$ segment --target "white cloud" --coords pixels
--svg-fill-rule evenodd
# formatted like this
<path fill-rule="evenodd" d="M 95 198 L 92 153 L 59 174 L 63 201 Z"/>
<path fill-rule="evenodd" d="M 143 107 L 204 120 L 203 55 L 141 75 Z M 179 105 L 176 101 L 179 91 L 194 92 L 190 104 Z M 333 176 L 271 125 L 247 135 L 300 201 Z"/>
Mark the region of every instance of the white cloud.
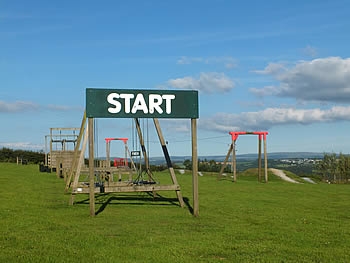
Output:
<path fill-rule="evenodd" d="M 31 110 L 38 110 L 40 106 L 32 102 L 24 101 L 16 101 L 12 103 L 8 102 L 0 101 L 0 112 L 19 112 Z"/>
<path fill-rule="evenodd" d="M 278 87 L 274 86 L 266 86 L 262 89 L 256 88 L 252 88 L 249 90 L 257 96 L 262 97 L 267 96 L 271 96 L 278 95 L 280 89 Z"/>
<path fill-rule="evenodd" d="M 73 106 L 60 105 L 56 105 L 50 104 L 51 105 L 47 105 L 46 108 L 50 110 L 57 111 L 68 111 L 77 110 L 81 111 L 85 110 L 81 107 Z"/>
<path fill-rule="evenodd" d="M 316 48 L 309 45 L 306 46 L 306 47 L 302 49 L 302 53 L 307 56 L 309 56 L 313 58 L 317 56 L 318 52 Z"/>
<path fill-rule="evenodd" d="M 164 127 L 170 132 L 181 133 L 188 132 L 191 130 L 190 125 L 191 124 L 187 121 L 189 120 L 179 119 L 170 119 L 172 120 L 165 119 L 161 119 L 160 122 L 161 124 L 165 123 Z"/>
<path fill-rule="evenodd" d="M 350 107 L 337 106 L 324 110 L 318 108 L 314 109 L 275 108 L 269 108 L 256 112 L 244 112 L 239 114 L 219 113 L 208 119 L 202 118 L 199 123 L 200 127 L 208 130 L 223 131 L 225 132 L 230 131 L 247 130 L 245 131 L 254 130 L 267 130 L 274 126 L 278 125 L 301 124 L 308 124 L 324 122 L 346 121 L 350 121 Z"/>
<path fill-rule="evenodd" d="M 237 67 L 237 60 L 232 57 L 229 56 L 225 57 L 192 57 L 182 56 L 177 62 L 177 64 L 184 65 L 192 64 L 194 63 L 213 64 L 222 64 L 226 67 L 224 68 L 231 69 Z"/>
<path fill-rule="evenodd" d="M 44 145 L 40 144 L 33 144 L 29 142 L 0 142 L 0 146 L 7 148 L 14 149 L 21 149 L 36 150 L 40 150 L 44 149 Z"/>
<path fill-rule="evenodd" d="M 186 65 L 194 63 L 203 63 L 204 61 L 204 59 L 200 57 L 192 57 L 182 56 L 179 60 L 178 58 L 177 64 L 184 65 Z"/>
<path fill-rule="evenodd" d="M 41 106 L 33 102 L 27 101 L 20 101 L 10 102 L 0 101 L 0 112 L 5 113 L 12 113 L 28 111 L 37 111 L 41 109 L 46 109 L 56 111 L 61 111 L 84 110 L 80 107 L 75 106 L 57 105 L 52 105 L 52 104 L 44 106 Z"/>
<path fill-rule="evenodd" d="M 260 96 L 264 96 L 273 95 L 283 97 L 291 97 L 299 100 L 312 101 L 337 102 L 350 103 L 350 58 L 344 59 L 337 57 L 329 57 L 327 58 L 316 59 L 309 61 L 302 61 L 296 64 L 294 67 L 280 71 L 275 70 L 280 68 L 276 65 L 272 66 L 269 64 L 264 70 L 254 71 L 257 73 L 262 73 L 272 75 L 276 80 L 280 82 L 280 86 L 270 86 L 260 89 L 254 88 L 250 91 Z"/>
<path fill-rule="evenodd" d="M 264 68 L 266 69 L 261 70 L 257 70 L 251 71 L 258 74 L 271 75 L 277 75 L 281 73 L 286 70 L 286 68 L 283 63 L 270 63 Z"/>
<path fill-rule="evenodd" d="M 207 93 L 212 93 L 219 92 L 223 93 L 228 92 L 233 89 L 235 85 L 232 79 L 231 79 L 222 73 L 211 72 L 207 73 L 201 73 L 198 79 L 191 77 L 186 77 L 174 79 L 169 79 L 166 84 L 174 88 L 183 89 L 189 89 L 198 90 Z"/>

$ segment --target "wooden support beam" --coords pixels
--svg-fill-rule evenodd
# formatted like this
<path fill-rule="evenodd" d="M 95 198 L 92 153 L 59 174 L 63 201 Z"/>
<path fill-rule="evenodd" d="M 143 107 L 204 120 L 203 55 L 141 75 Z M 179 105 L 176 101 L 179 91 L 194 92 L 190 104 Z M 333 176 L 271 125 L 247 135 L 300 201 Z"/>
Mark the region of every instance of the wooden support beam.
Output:
<path fill-rule="evenodd" d="M 111 167 L 110 166 L 110 160 L 111 162 L 110 157 L 110 141 L 106 141 L 106 156 L 107 168 Z"/>
<path fill-rule="evenodd" d="M 232 159 L 233 175 L 233 181 L 235 182 L 237 181 L 236 168 L 236 150 L 235 148 L 236 144 L 236 140 L 233 140 L 232 143 L 233 147 L 232 152 Z"/>
<path fill-rule="evenodd" d="M 157 118 L 155 118 L 153 119 L 160 143 L 162 147 L 163 152 L 167 165 L 172 181 L 174 185 L 178 185 L 177 179 L 175 174 L 174 169 L 171 162 L 169 153 L 168 152 L 166 145 L 160 126 L 159 122 Z M 181 207 L 184 207 L 185 205 L 180 189 L 179 187 L 176 191 L 176 194 L 179 201 Z"/>
<path fill-rule="evenodd" d="M 65 127 L 61 127 L 57 128 L 50 128 L 50 131 L 55 131 L 53 130 L 60 131 L 64 131 L 62 130 L 67 131 L 76 131 L 80 129 L 78 128 L 73 127 L 69 127 L 63 128 Z"/>
<path fill-rule="evenodd" d="M 258 181 L 261 182 L 261 171 L 262 165 L 261 160 L 262 162 L 261 157 L 261 135 L 259 135 L 258 138 Z"/>
<path fill-rule="evenodd" d="M 89 140 L 89 192 L 90 212 L 90 216 L 94 217 L 95 215 L 95 198 L 94 193 L 95 195 L 94 189 L 95 184 L 94 167 L 94 119 L 92 118 L 88 118 Z"/>
<path fill-rule="evenodd" d="M 233 148 L 233 144 L 231 142 L 231 144 L 228 151 L 223 164 L 221 167 L 218 177 L 218 179 L 222 177 L 223 172 L 227 165 L 227 160 L 228 162 L 229 157 L 231 154 Z"/>
<path fill-rule="evenodd" d="M 137 131 L 139 139 L 142 152 L 144 157 L 146 169 L 147 175 L 148 173 L 149 181 L 150 181 L 154 180 L 153 179 L 150 169 L 149 161 L 148 156 L 145 145 L 142 132 L 140 125 L 139 120 L 138 118 L 134 118 L 135 122 L 135 124 Z"/>
<path fill-rule="evenodd" d="M 78 158 L 81 141 L 83 137 L 86 124 L 86 113 L 84 110 L 84 113 L 81 124 L 80 129 L 80 130 L 75 147 L 74 152 L 73 162 L 71 167 L 67 179 L 66 177 L 66 182 L 65 191 L 67 191 L 71 183 L 72 178 L 76 171 L 79 166 L 79 160 L 77 163 Z M 82 150 L 83 154 L 84 154 L 85 150 L 84 153 Z"/>
<path fill-rule="evenodd" d="M 192 172 L 193 202 L 193 215 L 196 217 L 200 216 L 199 215 L 199 209 L 198 188 L 198 162 L 197 141 L 197 120 L 193 118 L 191 120 L 191 125 L 192 145 Z"/>
<path fill-rule="evenodd" d="M 266 135 L 264 135 L 264 159 L 265 175 L 265 181 L 267 184 L 268 180 L 268 174 L 267 159 L 267 148 Z"/>
<path fill-rule="evenodd" d="M 84 157 L 87 145 L 88 139 L 89 130 L 88 125 L 85 130 L 85 132 L 82 147 L 76 169 L 75 168 L 73 180 L 72 184 L 71 184 L 73 189 L 77 187 L 82 168 L 84 161 Z M 74 203 L 75 196 L 73 192 L 72 192 L 69 205 L 73 205 Z M 69 186 L 66 185 L 66 189 L 68 190 Z"/>

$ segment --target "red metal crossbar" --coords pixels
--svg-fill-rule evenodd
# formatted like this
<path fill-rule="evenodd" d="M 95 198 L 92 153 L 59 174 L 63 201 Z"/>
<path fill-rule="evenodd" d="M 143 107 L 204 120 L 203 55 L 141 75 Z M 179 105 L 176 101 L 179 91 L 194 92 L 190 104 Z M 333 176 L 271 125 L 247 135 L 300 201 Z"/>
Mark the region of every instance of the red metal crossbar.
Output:
<path fill-rule="evenodd" d="M 266 141 L 266 137 L 268 133 L 267 131 L 257 131 L 253 132 L 241 131 L 236 131 L 232 132 L 229 132 L 229 133 L 231 136 L 233 141 L 236 141 L 239 135 L 250 134 L 258 135 L 259 136 L 259 140 L 261 140 L 263 136 L 264 141 L 265 139 Z"/>
<path fill-rule="evenodd" d="M 105 138 L 105 139 L 107 143 L 113 140 L 120 140 L 124 142 L 125 143 L 127 143 L 128 139 L 129 138 Z"/>

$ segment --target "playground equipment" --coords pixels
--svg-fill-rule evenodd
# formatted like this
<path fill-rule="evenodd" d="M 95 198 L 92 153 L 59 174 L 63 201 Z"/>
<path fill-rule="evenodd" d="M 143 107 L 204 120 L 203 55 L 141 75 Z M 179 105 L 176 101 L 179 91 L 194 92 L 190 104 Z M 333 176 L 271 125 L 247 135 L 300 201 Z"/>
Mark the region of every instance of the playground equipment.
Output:
<path fill-rule="evenodd" d="M 223 164 L 220 170 L 218 179 L 219 178 L 221 178 L 224 170 L 227 165 L 227 162 L 232 152 L 232 159 L 233 177 L 233 181 L 235 182 L 237 181 L 236 170 L 236 148 L 235 150 L 236 140 L 237 140 L 239 135 L 258 135 L 258 180 L 261 181 L 261 142 L 263 138 L 264 144 L 264 160 L 265 182 L 268 182 L 267 163 L 267 150 L 266 139 L 268 132 L 266 131 L 256 131 L 252 132 L 242 131 L 233 131 L 228 133 L 231 135 L 232 143 L 231 143 L 225 159 Z"/>
<path fill-rule="evenodd" d="M 175 191 L 181 207 L 184 206 L 181 190 L 177 180 L 159 123 L 158 118 L 191 118 L 192 144 L 193 212 L 194 216 L 199 216 L 198 195 L 198 170 L 196 119 L 198 118 L 198 91 L 192 91 L 121 90 L 99 89 L 86 89 L 86 107 L 75 149 L 75 152 L 71 171 L 66 181 L 66 190 L 71 189 L 71 203 L 72 205 L 76 194 L 89 194 L 90 206 L 90 215 L 95 216 L 95 194 L 103 193 L 122 192 L 144 192 Z M 102 181 L 97 179 L 101 173 L 108 173 L 107 166 L 95 167 L 94 150 L 94 118 L 133 118 L 134 120 L 145 164 L 148 180 L 133 181 L 129 180 L 125 181 L 116 181 L 108 180 Z M 172 182 L 172 184 L 164 185 L 154 183 L 154 180 L 150 168 L 142 132 L 140 125 L 139 118 L 152 118 L 167 165 Z M 83 167 L 84 153 L 88 144 L 89 146 L 89 159 L 88 168 Z M 89 178 L 88 182 L 84 182 L 79 179 L 82 172 L 87 172 Z M 106 142 L 108 147 L 113 138 L 107 138 Z M 110 160 L 105 163 L 110 165 Z"/>
<path fill-rule="evenodd" d="M 106 144 L 106 164 L 107 172 L 109 169 L 109 177 L 108 179 L 111 183 L 114 179 L 114 174 L 117 173 L 118 175 L 118 181 L 122 181 L 122 175 L 125 174 L 129 174 L 129 179 L 128 177 L 129 182 L 132 182 L 132 175 L 133 173 L 137 173 L 137 169 L 131 155 L 127 144 L 128 138 L 105 138 Z M 110 152 L 110 145 L 111 141 L 122 141 L 124 144 L 124 156 L 123 158 L 119 158 L 115 157 L 113 161 L 113 168 L 111 167 Z M 130 168 L 129 166 L 128 157 L 130 160 Z"/>
<path fill-rule="evenodd" d="M 161 130 L 158 120 L 154 118 L 154 123 L 164 152 L 173 184 L 167 185 L 161 185 L 155 184 L 149 164 L 147 156 L 146 148 L 144 144 L 142 132 L 140 126 L 139 120 L 135 118 L 135 124 L 139 134 L 140 142 L 145 162 L 146 172 L 148 176 L 148 180 L 138 180 L 139 176 L 137 179 L 133 180 L 132 176 L 136 169 L 131 157 L 131 164 L 133 169 L 129 168 L 128 164 L 127 157 L 117 159 L 113 162 L 116 166 L 111 166 L 110 153 L 110 142 L 116 140 L 120 140 L 124 142 L 126 156 L 128 153 L 127 143 L 127 138 L 106 138 L 106 161 L 99 161 L 98 167 L 93 167 L 94 171 L 93 176 L 94 182 L 85 182 L 80 180 L 80 176 L 83 174 L 90 174 L 90 167 L 84 167 L 81 160 L 84 160 L 83 153 L 86 148 L 87 140 L 92 133 L 89 125 L 85 129 L 80 132 L 85 134 L 79 137 L 84 138 L 82 149 L 79 158 L 80 162 L 74 167 L 72 167 L 73 177 L 73 182 L 70 182 L 70 176 L 66 182 L 66 190 L 71 189 L 71 195 L 70 204 L 74 204 L 75 194 L 88 194 L 92 188 L 94 189 L 94 194 L 101 193 L 128 192 L 150 192 L 154 193 L 158 191 L 175 191 L 181 207 L 185 205 L 182 197 L 181 190 L 176 178 Z M 122 174 L 129 174 L 128 180 L 122 180 Z M 118 180 L 113 179 L 115 174 L 118 174 Z M 89 186 L 94 184 L 94 187 Z"/>
<path fill-rule="evenodd" d="M 71 167 L 73 159 L 74 154 L 74 150 L 78 135 L 75 133 L 79 131 L 79 128 L 69 127 L 71 128 L 50 128 L 50 134 L 45 136 L 45 158 L 44 167 L 43 171 L 56 171 L 58 177 L 66 177 Z"/>

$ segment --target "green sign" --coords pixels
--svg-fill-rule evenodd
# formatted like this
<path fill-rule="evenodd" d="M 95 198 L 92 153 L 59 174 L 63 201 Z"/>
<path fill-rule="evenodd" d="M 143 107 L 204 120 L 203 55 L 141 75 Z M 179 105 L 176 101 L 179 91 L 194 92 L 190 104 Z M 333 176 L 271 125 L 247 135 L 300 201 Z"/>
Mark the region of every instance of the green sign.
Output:
<path fill-rule="evenodd" d="M 199 117 L 198 102 L 198 91 L 190 90 L 144 90 L 122 89 L 98 89 L 88 88 L 86 91 L 86 116 L 90 118 L 173 118 L 189 118 L 193 119 Z"/>

